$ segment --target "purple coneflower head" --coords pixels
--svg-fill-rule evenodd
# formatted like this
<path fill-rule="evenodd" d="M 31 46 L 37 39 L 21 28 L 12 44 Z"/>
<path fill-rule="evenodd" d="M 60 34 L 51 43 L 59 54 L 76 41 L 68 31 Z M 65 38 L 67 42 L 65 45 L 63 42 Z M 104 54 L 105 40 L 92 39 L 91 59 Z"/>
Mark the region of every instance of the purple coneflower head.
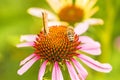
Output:
<path fill-rule="evenodd" d="M 107 64 L 108 63 L 103 64 L 95 60 L 94 60 L 86 55 L 82 54 L 85 53 L 87 53 L 93 55 L 100 55 L 101 51 L 100 48 L 100 44 L 87 36 L 79 36 L 76 34 L 83 33 L 84 31 L 77 33 L 77 30 L 72 30 L 76 32 L 73 32 L 71 36 L 70 33 L 68 35 L 68 27 L 66 26 L 52 26 L 50 27 L 49 28 L 49 32 L 48 34 L 44 34 L 44 32 L 42 31 L 37 35 L 27 35 L 21 36 L 21 41 L 27 41 L 24 43 L 18 44 L 17 47 L 26 47 L 31 46 L 35 49 L 33 53 L 22 61 L 20 62 L 20 66 L 23 66 L 18 70 L 18 74 L 21 75 L 27 71 L 36 61 L 41 60 L 42 60 L 43 63 L 42 64 L 40 67 L 38 76 L 38 80 L 43 80 L 46 69 L 48 65 L 48 64 L 53 65 L 52 74 L 51 80 L 64 80 L 60 65 L 66 65 L 66 67 L 70 76 L 71 80 L 85 80 L 88 74 L 88 73 L 85 68 L 81 65 L 79 61 L 76 61 L 79 59 L 91 68 L 97 71 L 106 73 L 110 72 L 112 68 L 111 65 Z"/>

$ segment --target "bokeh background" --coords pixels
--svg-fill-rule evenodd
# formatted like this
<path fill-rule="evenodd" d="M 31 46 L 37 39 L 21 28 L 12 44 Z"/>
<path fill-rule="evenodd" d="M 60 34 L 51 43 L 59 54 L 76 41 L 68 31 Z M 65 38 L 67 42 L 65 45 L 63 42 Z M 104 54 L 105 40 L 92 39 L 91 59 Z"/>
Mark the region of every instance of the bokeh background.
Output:
<path fill-rule="evenodd" d="M 24 75 L 20 76 L 17 74 L 17 70 L 21 67 L 19 67 L 19 62 L 33 52 L 33 49 L 31 48 L 21 48 L 19 49 L 15 46 L 18 42 L 19 44 L 19 39 L 20 35 L 27 34 L 36 34 L 40 31 L 42 26 L 42 22 L 40 18 L 37 18 L 32 16 L 27 13 L 27 9 L 31 7 L 39 7 L 51 10 L 52 12 L 52 10 L 49 6 L 45 1 L 46 0 L 0 0 L 0 80 L 37 80 L 38 73 L 39 67 L 40 66 L 39 61 L 34 64 Z M 102 26 L 91 26 L 85 35 L 89 35 L 90 36 L 96 40 L 98 40 L 101 44 L 102 51 L 102 55 L 93 58 L 100 61 L 101 62 L 106 62 L 110 63 L 113 67 L 113 70 L 109 73 L 106 74 L 97 72 L 92 70 L 85 66 L 87 69 L 89 73 L 87 80 L 120 80 L 119 78 L 120 76 L 120 38 L 119 40 L 120 34 L 120 0 L 98 0 L 97 4 L 95 5 L 98 5 L 100 9 L 99 10 L 93 17 L 95 17 L 102 18 L 105 22 L 106 23 Z"/>

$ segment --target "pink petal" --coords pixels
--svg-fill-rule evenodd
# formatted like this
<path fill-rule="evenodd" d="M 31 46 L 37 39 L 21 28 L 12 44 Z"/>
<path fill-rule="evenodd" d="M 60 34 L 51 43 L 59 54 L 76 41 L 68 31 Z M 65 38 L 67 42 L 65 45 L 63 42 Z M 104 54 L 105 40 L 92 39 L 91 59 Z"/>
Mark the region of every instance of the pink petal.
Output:
<path fill-rule="evenodd" d="M 79 80 L 85 80 L 88 74 L 84 67 L 77 61 L 74 59 L 72 59 L 72 63 L 73 62 L 75 67 L 77 71 L 80 76 L 81 79 Z"/>
<path fill-rule="evenodd" d="M 104 23 L 105 22 L 101 19 L 95 18 L 89 18 L 91 19 L 87 19 L 85 22 L 89 23 L 91 25 L 103 25 Z"/>
<path fill-rule="evenodd" d="M 39 58 L 37 55 L 36 57 L 35 57 L 29 61 L 19 69 L 17 73 L 20 75 L 21 75 L 27 71 Z"/>
<path fill-rule="evenodd" d="M 28 11 L 28 13 L 34 16 L 42 18 L 42 12 L 46 12 L 48 16 L 48 20 L 58 20 L 57 16 L 56 16 L 52 13 L 50 11 L 39 8 L 29 8 Z"/>
<path fill-rule="evenodd" d="M 80 35 L 85 32 L 86 32 L 89 27 L 89 23 L 85 22 L 81 22 L 83 23 L 80 23 L 76 26 L 74 30 L 76 34 Z"/>
<path fill-rule="evenodd" d="M 82 54 L 78 55 L 78 56 L 82 62 L 83 62 L 91 68 L 95 70 L 100 72 L 104 72 L 107 73 L 111 71 L 112 69 L 111 65 L 106 63 L 102 64 L 100 62 L 96 61 L 89 57 Z"/>
<path fill-rule="evenodd" d="M 63 80 L 62 72 L 61 71 L 59 66 L 57 62 L 55 62 L 52 73 L 52 80 Z"/>
<path fill-rule="evenodd" d="M 32 42 L 36 40 L 37 35 L 22 35 L 20 39 L 21 43 L 23 41 Z"/>
<path fill-rule="evenodd" d="M 80 42 L 83 43 L 90 43 L 95 42 L 93 39 L 87 36 L 80 36 L 79 39 Z"/>
<path fill-rule="evenodd" d="M 80 80 L 74 68 L 70 63 L 71 62 L 66 61 L 66 64 L 68 69 L 69 75 L 70 73 L 71 80 Z"/>
<path fill-rule="evenodd" d="M 34 53 L 30 55 L 26 58 L 20 62 L 20 66 L 24 65 L 24 64 L 37 55 Z"/>
<path fill-rule="evenodd" d="M 45 74 L 46 66 L 48 61 L 46 61 L 48 60 L 44 61 L 39 70 L 38 80 L 43 80 L 44 72 Z"/>
<path fill-rule="evenodd" d="M 92 40 L 92 39 L 86 36 L 81 36 L 83 37 L 79 37 L 79 40 L 82 44 L 79 46 L 81 51 L 94 55 L 100 55 L 101 54 L 100 43 Z"/>
<path fill-rule="evenodd" d="M 20 47 L 25 47 L 34 46 L 34 42 L 27 42 L 19 44 L 15 45 L 19 48 Z"/>
<path fill-rule="evenodd" d="M 100 44 L 97 42 L 93 43 L 88 43 L 80 45 L 81 49 L 80 47 L 80 50 L 89 54 L 96 55 L 100 55 L 101 53 Z"/>

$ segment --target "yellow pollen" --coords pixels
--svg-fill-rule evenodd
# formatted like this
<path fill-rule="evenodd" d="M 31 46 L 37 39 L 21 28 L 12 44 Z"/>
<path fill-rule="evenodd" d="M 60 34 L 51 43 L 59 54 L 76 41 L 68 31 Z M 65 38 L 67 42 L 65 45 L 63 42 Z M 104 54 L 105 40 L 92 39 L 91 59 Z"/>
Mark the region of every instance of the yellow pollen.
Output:
<path fill-rule="evenodd" d="M 78 41 L 78 36 L 76 35 L 74 36 L 74 40 L 73 42 L 69 41 L 68 37 L 67 36 L 67 28 L 69 27 L 63 26 L 52 26 L 51 28 L 50 26 L 49 33 L 46 35 L 43 34 L 45 33 L 41 32 L 39 33 L 37 38 L 36 39 L 34 49 L 35 47 L 35 53 L 37 53 L 42 59 L 47 60 L 50 62 L 56 62 L 54 61 L 63 62 L 64 60 L 68 60 L 77 54 L 74 52 L 77 50 L 77 46 L 81 43 Z"/>
<path fill-rule="evenodd" d="M 84 16 L 84 12 L 82 8 L 81 10 L 81 8 L 74 5 L 69 5 L 71 6 L 66 6 L 60 10 L 59 14 L 58 14 L 61 20 L 71 23 L 73 23 L 78 22 L 82 20 Z"/>

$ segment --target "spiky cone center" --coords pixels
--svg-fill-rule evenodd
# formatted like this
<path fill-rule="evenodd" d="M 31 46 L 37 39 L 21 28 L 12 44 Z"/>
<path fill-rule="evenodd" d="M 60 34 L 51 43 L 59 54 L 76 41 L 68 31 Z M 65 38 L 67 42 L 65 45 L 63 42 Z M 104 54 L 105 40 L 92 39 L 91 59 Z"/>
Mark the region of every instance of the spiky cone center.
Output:
<path fill-rule="evenodd" d="M 64 62 L 66 60 L 70 60 L 73 56 L 78 55 L 74 52 L 79 48 L 77 48 L 80 43 L 78 40 L 78 36 L 76 35 L 75 34 L 74 39 L 73 41 L 69 41 L 67 33 L 67 27 L 65 26 L 52 26 L 51 28 L 50 26 L 49 33 L 46 35 L 42 32 L 39 33 L 37 38 L 36 38 L 34 49 L 35 47 L 35 53 L 39 55 L 40 55 L 40 57 L 44 60 L 48 60 L 50 62 L 56 62 L 54 61 L 60 62 Z"/>
<path fill-rule="evenodd" d="M 81 8 L 74 5 L 68 5 L 70 6 L 66 6 L 61 9 L 58 14 L 60 18 L 60 20 L 67 21 L 65 22 L 73 23 L 77 22 L 82 21 L 84 16 L 84 12 L 82 8 L 81 10 Z"/>

